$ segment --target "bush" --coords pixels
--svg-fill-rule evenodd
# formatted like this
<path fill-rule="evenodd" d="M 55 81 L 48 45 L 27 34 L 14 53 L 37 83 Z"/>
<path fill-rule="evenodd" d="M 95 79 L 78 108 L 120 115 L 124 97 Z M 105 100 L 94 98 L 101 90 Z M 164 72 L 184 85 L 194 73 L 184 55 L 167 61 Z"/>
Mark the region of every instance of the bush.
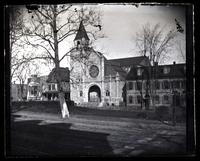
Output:
<path fill-rule="evenodd" d="M 170 119 L 169 116 L 169 107 L 165 106 L 159 106 L 155 108 L 155 112 L 157 119 L 162 121 L 163 120 L 169 120 Z"/>

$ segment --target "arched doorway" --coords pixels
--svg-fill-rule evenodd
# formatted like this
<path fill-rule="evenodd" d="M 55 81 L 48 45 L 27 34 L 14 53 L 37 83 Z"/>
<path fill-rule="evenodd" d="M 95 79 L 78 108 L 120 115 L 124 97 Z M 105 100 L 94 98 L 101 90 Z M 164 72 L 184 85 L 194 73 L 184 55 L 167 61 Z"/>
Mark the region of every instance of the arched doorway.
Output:
<path fill-rule="evenodd" d="M 91 102 L 101 102 L 101 93 L 100 88 L 96 85 L 94 85 L 90 87 L 88 93 L 88 101 Z"/>

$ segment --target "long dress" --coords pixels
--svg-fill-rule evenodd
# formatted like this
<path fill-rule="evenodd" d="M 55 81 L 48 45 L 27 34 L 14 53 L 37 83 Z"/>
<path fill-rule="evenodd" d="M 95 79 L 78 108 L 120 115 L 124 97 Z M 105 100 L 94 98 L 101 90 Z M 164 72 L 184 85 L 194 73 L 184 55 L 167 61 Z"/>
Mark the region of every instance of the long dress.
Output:
<path fill-rule="evenodd" d="M 60 93 L 59 94 L 59 99 L 60 97 L 59 101 L 60 99 L 60 104 L 61 108 L 62 118 L 65 118 L 67 116 L 69 119 L 69 113 L 67 105 L 64 97 L 64 93 L 62 92 Z"/>

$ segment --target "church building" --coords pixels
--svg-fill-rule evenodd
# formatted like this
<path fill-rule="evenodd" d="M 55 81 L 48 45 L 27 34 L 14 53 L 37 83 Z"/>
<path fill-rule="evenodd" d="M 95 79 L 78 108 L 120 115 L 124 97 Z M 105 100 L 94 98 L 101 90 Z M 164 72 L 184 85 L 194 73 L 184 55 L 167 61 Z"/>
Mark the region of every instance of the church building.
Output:
<path fill-rule="evenodd" d="M 99 52 L 94 50 L 90 45 L 90 40 L 84 27 L 83 22 L 81 22 L 77 33 L 75 37 L 74 42 L 75 47 L 71 53 L 70 68 L 71 68 L 70 72 L 70 76 L 71 84 L 70 82 L 71 96 L 71 100 L 75 102 L 78 105 L 96 106 L 113 105 L 117 106 L 119 105 L 123 105 L 126 103 L 125 80 L 128 73 L 132 66 L 146 66 L 150 65 L 148 57 L 143 56 L 137 57 L 133 57 L 118 59 L 112 59 L 108 60 L 103 54 Z"/>

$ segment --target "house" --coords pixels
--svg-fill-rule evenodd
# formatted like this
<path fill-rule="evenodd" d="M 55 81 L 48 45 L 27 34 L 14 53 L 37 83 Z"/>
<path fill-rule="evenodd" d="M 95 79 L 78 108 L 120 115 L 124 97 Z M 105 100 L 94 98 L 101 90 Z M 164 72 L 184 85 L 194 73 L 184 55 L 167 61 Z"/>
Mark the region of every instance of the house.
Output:
<path fill-rule="evenodd" d="M 58 89 L 57 82 L 55 78 L 56 74 L 55 69 L 55 67 L 49 74 L 48 76 L 42 76 L 32 75 L 31 78 L 28 78 L 28 90 L 27 99 L 30 100 L 57 100 L 58 98 Z M 67 68 L 62 68 L 60 67 L 58 71 L 59 76 L 60 74 L 61 82 L 61 87 L 65 94 L 65 96 L 66 100 L 70 100 L 70 89 L 69 80 L 70 76 L 69 69 Z"/>
<path fill-rule="evenodd" d="M 42 95 L 44 100 L 57 100 L 58 98 L 58 87 L 56 79 L 56 72 L 55 67 L 49 74 L 45 84 L 43 84 L 42 89 Z M 60 67 L 58 71 L 58 73 L 61 79 L 61 90 L 63 90 L 65 94 L 65 98 L 66 100 L 70 100 L 70 84 L 69 86 L 70 73 L 68 68 L 62 68 Z"/>
<path fill-rule="evenodd" d="M 174 61 L 174 64 L 170 65 L 158 65 L 147 67 L 132 67 L 126 78 L 126 92 L 127 106 L 131 106 L 137 109 L 138 108 L 145 108 L 145 106 L 149 106 L 151 108 L 158 106 L 170 106 L 174 104 L 174 102 L 178 106 L 185 106 L 186 104 L 185 100 L 186 86 L 186 68 L 185 64 L 176 64 Z M 174 100 L 174 99 L 175 94 L 176 95 L 176 99 Z"/>
<path fill-rule="evenodd" d="M 27 95 L 27 100 L 40 100 L 42 95 L 42 89 L 41 87 L 42 81 L 41 77 L 39 77 L 36 75 L 31 75 L 30 79 L 29 77 L 28 79 L 27 86 L 28 84 Z"/>

